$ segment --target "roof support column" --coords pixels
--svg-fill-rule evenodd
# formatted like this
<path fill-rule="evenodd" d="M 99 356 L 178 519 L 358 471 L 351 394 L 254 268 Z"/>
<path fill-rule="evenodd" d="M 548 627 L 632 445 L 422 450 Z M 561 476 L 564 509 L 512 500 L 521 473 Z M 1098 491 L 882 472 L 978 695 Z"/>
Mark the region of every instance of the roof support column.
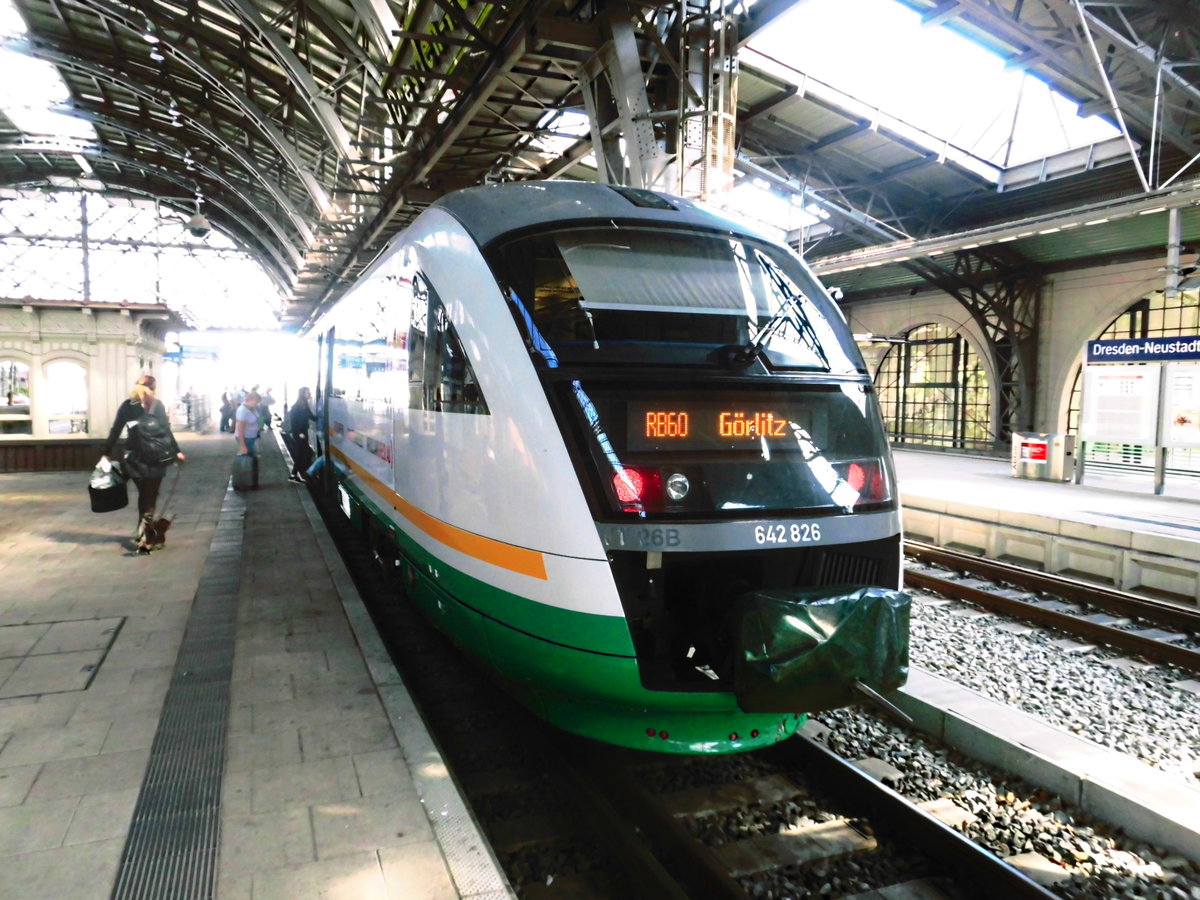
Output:
<path fill-rule="evenodd" d="M 727 14 L 724 0 L 681 0 L 680 56 L 685 80 L 679 91 L 678 192 L 684 196 L 705 201 L 730 189 L 733 184 L 737 114 L 737 32 L 735 19 Z"/>
<path fill-rule="evenodd" d="M 988 348 L 998 380 L 996 410 L 999 430 L 995 437 L 996 449 L 1005 449 L 1011 432 L 1031 430 L 1034 419 L 1034 403 L 1037 362 L 1038 332 L 1042 282 L 1040 277 L 1030 277 L 1027 269 L 1015 272 L 1001 260 L 980 251 L 961 251 L 956 254 L 954 269 L 955 281 L 941 286 L 955 297 L 970 313 L 988 339 Z"/>
<path fill-rule="evenodd" d="M 607 41 L 583 68 L 581 83 L 601 176 L 605 182 L 640 188 L 658 186 L 671 162 L 656 140 L 634 24 L 634 12 L 622 1 L 610 5 L 602 17 L 602 29 Z M 607 126 L 615 119 L 620 123 L 617 132 L 607 131 Z"/>

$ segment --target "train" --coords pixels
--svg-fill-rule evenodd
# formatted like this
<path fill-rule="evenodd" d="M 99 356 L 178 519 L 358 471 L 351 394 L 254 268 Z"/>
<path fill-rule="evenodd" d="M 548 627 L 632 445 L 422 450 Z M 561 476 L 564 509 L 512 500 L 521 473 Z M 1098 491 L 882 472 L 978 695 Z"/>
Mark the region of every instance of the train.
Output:
<path fill-rule="evenodd" d="M 891 456 L 871 380 L 841 310 L 798 255 L 723 212 L 669 194 L 605 184 L 551 180 L 484 185 L 448 193 L 418 214 L 307 333 L 319 350 L 318 395 L 328 492 L 385 563 L 395 569 L 410 600 L 449 638 L 534 713 L 564 730 L 620 746 L 666 753 L 731 753 L 764 747 L 791 736 L 813 710 L 854 702 L 854 689 L 882 693 L 903 683 L 908 665 L 908 598 L 901 590 L 901 513 Z"/>

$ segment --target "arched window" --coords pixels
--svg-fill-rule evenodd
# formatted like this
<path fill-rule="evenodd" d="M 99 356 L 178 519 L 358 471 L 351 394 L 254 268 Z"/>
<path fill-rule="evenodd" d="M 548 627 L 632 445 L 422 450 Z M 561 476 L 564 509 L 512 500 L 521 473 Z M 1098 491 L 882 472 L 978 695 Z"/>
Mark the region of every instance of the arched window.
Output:
<path fill-rule="evenodd" d="M 10 358 L 0 358 L 0 434 L 32 434 L 29 365 Z"/>
<path fill-rule="evenodd" d="M 39 393 L 39 417 L 45 413 L 49 433 L 53 435 L 88 433 L 88 403 L 87 370 L 83 365 L 72 360 L 60 359 L 45 363 L 43 367 L 45 378 Z"/>
<path fill-rule="evenodd" d="M 1136 301 L 1123 313 L 1117 317 L 1098 335 L 1096 339 L 1144 339 L 1200 334 L 1200 290 L 1187 290 L 1171 296 L 1156 291 L 1149 296 Z M 1087 461 L 1147 465 L 1153 464 L 1154 449 L 1129 445 L 1088 442 Z M 1071 433 L 1078 433 L 1081 404 L 1082 365 L 1076 369 L 1068 412 L 1067 430 Z M 1172 450 L 1169 463 L 1172 467 L 1190 470 L 1200 470 L 1200 452 L 1192 450 Z"/>
<path fill-rule="evenodd" d="M 931 323 L 914 328 L 905 334 L 905 341 L 891 348 L 880 366 L 875 381 L 885 422 L 892 442 L 898 445 L 925 446 L 960 449 L 991 449 L 995 439 L 991 426 L 991 399 L 986 376 L 975 353 L 964 337 L 943 325 Z"/>

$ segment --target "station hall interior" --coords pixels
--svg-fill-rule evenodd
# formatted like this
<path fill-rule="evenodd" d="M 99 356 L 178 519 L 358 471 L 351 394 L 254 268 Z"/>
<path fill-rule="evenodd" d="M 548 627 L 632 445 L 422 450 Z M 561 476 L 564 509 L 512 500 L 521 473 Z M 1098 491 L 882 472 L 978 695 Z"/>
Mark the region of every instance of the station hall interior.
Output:
<path fill-rule="evenodd" d="M 183 896 L 179 882 L 154 872 L 154 767 L 172 754 L 195 754 L 224 774 L 198 786 L 219 796 L 180 826 L 200 862 L 180 876 L 198 896 L 453 898 L 526 897 L 460 795 L 402 680 L 392 669 L 353 574 L 326 530 L 320 490 L 305 489 L 300 457 L 279 431 L 301 388 L 317 388 L 329 376 L 323 341 L 341 301 L 383 263 L 422 214 L 467 189 L 543 181 L 601 183 L 653 207 L 653 194 L 695 203 L 770 242 L 791 248 L 818 280 L 862 357 L 896 469 L 906 539 L 1024 564 L 1191 607 L 1200 605 L 1200 4 L 1196 0 L 0 0 L 0 896 Z M 943 736 L 956 732 L 994 766 L 1025 754 L 1043 767 L 1029 778 L 1090 814 L 1126 820 L 1130 833 L 1200 885 L 1200 759 L 1165 740 L 1168 776 L 1147 776 L 999 703 L 921 674 L 897 698 L 900 714 Z M 164 489 L 179 510 L 165 554 L 152 553 L 137 577 L 86 510 L 88 480 L 132 385 L 150 375 L 190 462 Z M 190 653 L 207 654 L 197 619 L 229 639 L 216 666 L 232 689 L 208 747 L 170 745 L 162 725 Z M 267 448 L 261 492 L 228 481 L 235 448 L 222 397 L 270 391 L 278 419 L 259 445 Z M 398 502 L 381 515 L 403 518 L 458 551 L 489 541 Z M 377 512 L 366 495 L 331 489 L 323 499 L 360 525 Z M 1194 702 L 1200 683 L 1177 667 L 1160 676 L 1176 710 Z M 411 579 L 422 573 L 379 548 L 367 523 L 370 555 Z M 333 454 L 322 433 L 309 488 Z M 1164 363 L 1151 385 L 1138 363 Z M 380 473 L 346 463 L 364 485 Z"/>
<path fill-rule="evenodd" d="M 1078 433 L 1084 342 L 1097 338 L 1178 336 L 1195 332 L 1200 231 L 1195 23 L 1187 3 L 950 3 L 861 0 L 863 18 L 828 0 L 677 6 L 510 4 L 257 8 L 250 4 L 125 6 L 50 1 L 5 3 L 6 111 L 0 113 L 0 226 L 4 249 L 5 392 L 15 399 L 0 417 L 6 440 L 99 434 L 132 375 L 157 370 L 176 398 L 203 379 L 206 391 L 313 378 L 305 371 L 212 378 L 200 362 L 222 331 L 269 329 L 302 336 L 406 224 L 439 195 L 463 186 L 520 179 L 582 179 L 656 189 L 730 209 L 800 252 L 828 287 L 837 289 L 876 385 L 896 445 L 1007 452 L 1012 432 Z M 1145 454 L 1092 445 L 1094 453 L 1137 465 Z M 187 354 L 197 359 L 195 375 L 170 365 Z"/>

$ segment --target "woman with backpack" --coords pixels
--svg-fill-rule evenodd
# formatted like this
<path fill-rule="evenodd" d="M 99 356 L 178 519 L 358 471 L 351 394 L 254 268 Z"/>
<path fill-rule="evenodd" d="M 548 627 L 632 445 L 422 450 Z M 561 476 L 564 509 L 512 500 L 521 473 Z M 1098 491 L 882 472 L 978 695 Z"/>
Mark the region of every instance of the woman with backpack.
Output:
<path fill-rule="evenodd" d="M 186 457 L 179 449 L 170 427 L 164 404 L 155 397 L 156 379 L 148 374 L 138 378 L 128 400 L 120 406 L 105 444 L 103 458 L 111 457 L 117 441 L 128 424 L 129 430 L 123 462 L 124 471 L 134 482 L 138 492 L 138 527 L 136 536 L 137 552 L 146 554 L 161 544 L 160 535 L 156 533 L 154 516 L 159 490 L 168 466 L 177 461 L 182 462 Z"/>

